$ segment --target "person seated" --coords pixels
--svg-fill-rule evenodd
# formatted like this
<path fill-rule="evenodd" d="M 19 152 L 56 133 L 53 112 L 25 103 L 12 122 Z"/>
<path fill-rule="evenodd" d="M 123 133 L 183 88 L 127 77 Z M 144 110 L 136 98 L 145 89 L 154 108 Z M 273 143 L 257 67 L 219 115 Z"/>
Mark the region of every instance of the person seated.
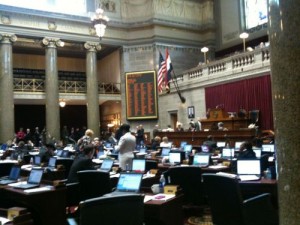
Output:
<path fill-rule="evenodd" d="M 211 151 L 214 151 L 217 147 L 217 143 L 214 141 L 212 136 L 210 135 L 208 135 L 207 138 L 208 139 L 204 141 L 203 144 L 204 145 L 208 146 Z"/>
<path fill-rule="evenodd" d="M 77 172 L 79 171 L 86 170 L 95 170 L 94 163 L 93 165 L 92 159 L 94 155 L 95 149 L 93 145 L 89 144 L 90 145 L 85 145 L 83 148 L 83 154 L 79 155 L 75 158 L 70 170 L 68 177 L 67 182 L 70 183 L 78 182 Z"/>
<path fill-rule="evenodd" d="M 167 136 L 165 136 L 162 138 L 162 142 L 160 143 L 160 147 L 164 147 L 171 148 L 172 147 L 172 143 L 170 142 L 169 141 Z"/>
<path fill-rule="evenodd" d="M 219 122 L 218 125 L 218 130 L 221 131 L 228 131 L 228 130 L 225 126 L 224 128 L 224 123 L 223 122 Z"/>
<path fill-rule="evenodd" d="M 184 130 L 181 123 L 178 123 L 176 128 L 175 131 L 178 132 L 183 132 Z"/>
<path fill-rule="evenodd" d="M 240 145 L 240 147 L 238 157 L 238 159 L 256 159 L 256 153 L 254 152 L 252 147 L 253 147 L 251 142 L 246 141 L 244 142 Z"/>
<path fill-rule="evenodd" d="M 45 146 L 45 148 L 41 148 L 39 154 L 41 158 L 41 162 L 46 163 L 48 163 L 49 159 L 55 155 L 55 149 L 56 151 L 54 144 L 50 143 L 47 143 Z"/>
<path fill-rule="evenodd" d="M 154 137 L 153 141 L 152 139 L 151 149 L 156 150 L 158 146 L 159 147 L 160 147 L 161 139 L 159 136 L 155 136 L 157 137 Z"/>

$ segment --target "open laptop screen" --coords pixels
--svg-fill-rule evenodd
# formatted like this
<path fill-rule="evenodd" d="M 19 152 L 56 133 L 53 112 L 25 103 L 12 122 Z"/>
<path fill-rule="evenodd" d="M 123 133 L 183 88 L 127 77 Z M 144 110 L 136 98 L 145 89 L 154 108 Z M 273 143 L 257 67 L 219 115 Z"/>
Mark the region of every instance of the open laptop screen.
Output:
<path fill-rule="evenodd" d="M 187 142 L 185 141 L 181 141 L 180 146 L 181 150 L 182 149 L 186 146 L 184 145 L 187 145 Z"/>
<path fill-rule="evenodd" d="M 34 157 L 34 162 L 33 160 L 34 165 L 40 165 L 41 163 L 41 156 L 37 155 L 35 156 Z"/>
<path fill-rule="evenodd" d="M 260 175 L 261 173 L 261 167 L 260 160 L 237 160 L 237 174 L 240 175 Z"/>
<path fill-rule="evenodd" d="M 224 158 L 229 159 L 234 157 L 235 153 L 235 149 L 231 148 L 223 148 L 222 151 L 222 158 Z"/>
<path fill-rule="evenodd" d="M 20 166 L 12 166 L 9 176 L 9 179 L 13 180 L 17 180 L 19 178 L 21 169 Z"/>
<path fill-rule="evenodd" d="M 32 169 L 28 178 L 27 182 L 31 184 L 40 184 L 44 170 L 43 172 L 43 169 Z"/>
<path fill-rule="evenodd" d="M 183 149 L 184 149 L 184 152 L 191 152 L 192 150 L 192 145 L 188 145 L 186 144 Z"/>
<path fill-rule="evenodd" d="M 170 152 L 169 155 L 169 162 L 172 164 L 176 164 L 181 162 L 181 153 L 179 152 Z"/>
<path fill-rule="evenodd" d="M 275 149 L 274 144 L 263 144 L 262 146 L 262 150 L 263 152 L 267 152 L 274 153 L 275 151 Z"/>
<path fill-rule="evenodd" d="M 146 162 L 146 160 L 144 159 L 133 159 L 132 164 L 132 171 L 137 172 L 145 172 Z"/>
<path fill-rule="evenodd" d="M 194 157 L 193 161 L 193 165 L 206 166 L 210 165 L 209 164 L 210 158 L 210 154 L 206 153 L 197 153 L 199 154 L 195 154 Z"/>
<path fill-rule="evenodd" d="M 205 153 L 209 153 L 210 151 L 210 150 L 209 146 L 205 145 L 202 145 L 201 147 L 201 151 Z"/>
<path fill-rule="evenodd" d="M 100 170 L 110 171 L 113 165 L 114 161 L 115 160 L 109 159 L 104 159 L 101 165 Z"/>
<path fill-rule="evenodd" d="M 224 147 L 225 147 L 226 143 L 224 142 L 217 142 L 217 147 L 221 148 Z"/>
<path fill-rule="evenodd" d="M 55 167 L 56 165 L 56 158 L 54 157 L 50 157 L 48 164 L 48 167 Z"/>
<path fill-rule="evenodd" d="M 171 149 L 169 148 L 163 147 L 161 151 L 161 156 L 168 156 Z"/>
<path fill-rule="evenodd" d="M 255 153 L 257 158 L 261 158 L 261 155 L 262 149 L 258 148 L 253 148 L 253 150 Z"/>
<path fill-rule="evenodd" d="M 243 142 L 235 142 L 235 149 L 240 149 L 240 147 Z"/>
<path fill-rule="evenodd" d="M 141 173 L 121 173 L 118 181 L 116 189 L 117 191 L 132 192 L 139 192 L 142 178 L 143 174 Z"/>

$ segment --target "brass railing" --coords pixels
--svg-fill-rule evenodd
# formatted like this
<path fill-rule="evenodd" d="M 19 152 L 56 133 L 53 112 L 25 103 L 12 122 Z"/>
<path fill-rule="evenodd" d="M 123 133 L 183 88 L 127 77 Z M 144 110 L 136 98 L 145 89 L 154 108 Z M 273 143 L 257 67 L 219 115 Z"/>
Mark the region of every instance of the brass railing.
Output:
<path fill-rule="evenodd" d="M 19 92 L 45 92 L 45 80 L 41 79 L 32 79 L 18 78 L 14 78 L 14 91 Z M 64 81 L 60 80 L 59 83 L 59 92 L 62 93 L 86 93 L 86 82 L 82 81 Z M 119 94 L 121 93 L 120 88 L 120 83 L 99 83 L 98 86 L 98 93 L 101 94 Z"/>

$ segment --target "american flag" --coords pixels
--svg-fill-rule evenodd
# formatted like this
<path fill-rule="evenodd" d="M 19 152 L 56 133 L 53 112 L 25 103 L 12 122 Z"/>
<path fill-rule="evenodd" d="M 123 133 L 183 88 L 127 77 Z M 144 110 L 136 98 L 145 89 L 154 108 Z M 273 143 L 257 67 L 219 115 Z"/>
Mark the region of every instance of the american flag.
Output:
<path fill-rule="evenodd" d="M 160 51 L 159 53 L 159 63 L 158 78 L 158 82 L 157 80 L 158 86 L 158 90 L 160 94 L 163 90 L 163 86 L 165 85 L 166 67 L 166 63 Z"/>

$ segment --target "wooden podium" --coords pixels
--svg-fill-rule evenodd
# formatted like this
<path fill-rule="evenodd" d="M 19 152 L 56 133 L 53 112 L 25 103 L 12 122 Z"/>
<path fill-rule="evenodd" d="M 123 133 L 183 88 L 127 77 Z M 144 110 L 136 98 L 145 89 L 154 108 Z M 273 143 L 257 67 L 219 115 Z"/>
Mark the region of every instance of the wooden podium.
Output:
<path fill-rule="evenodd" d="M 249 118 L 245 118 L 231 117 L 230 116 L 227 112 L 224 111 L 224 109 L 219 108 L 217 109 L 211 109 L 208 116 L 210 117 L 207 119 L 202 119 L 201 122 L 202 126 L 202 130 L 207 129 L 212 130 L 212 126 L 217 123 L 222 122 L 224 123 L 224 127 L 228 129 L 229 130 L 237 130 L 244 129 L 248 128 L 249 122 Z"/>

